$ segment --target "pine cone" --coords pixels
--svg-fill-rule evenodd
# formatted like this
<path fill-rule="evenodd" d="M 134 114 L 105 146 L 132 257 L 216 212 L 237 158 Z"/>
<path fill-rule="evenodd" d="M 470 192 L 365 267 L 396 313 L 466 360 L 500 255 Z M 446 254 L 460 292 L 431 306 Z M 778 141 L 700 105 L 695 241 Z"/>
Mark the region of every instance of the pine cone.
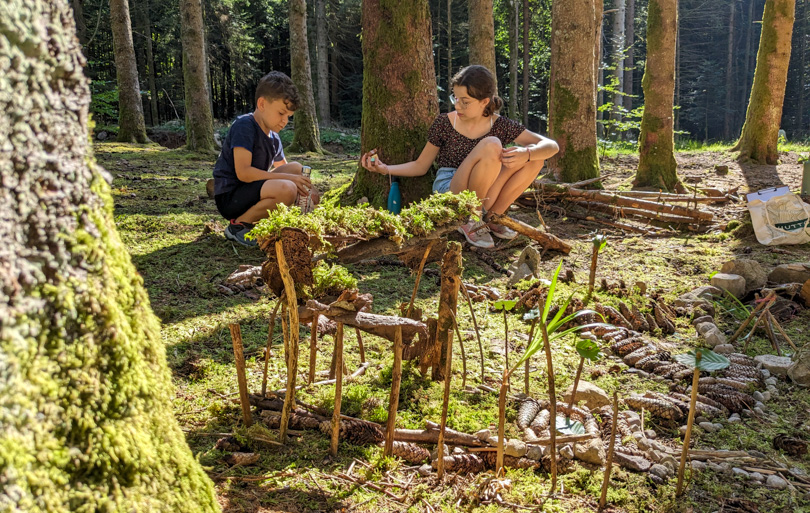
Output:
<path fill-rule="evenodd" d="M 754 380 L 758 382 L 761 380 L 762 376 L 761 372 L 755 367 L 732 363 L 723 373 L 724 377 L 726 377 L 735 379 L 741 377 Z"/>
<path fill-rule="evenodd" d="M 655 332 L 659 330 L 660 328 L 654 318 L 652 314 L 648 312 L 648 313 L 645 314 L 645 318 L 649 326 L 649 331 L 651 332 Z"/>
<path fill-rule="evenodd" d="M 635 367 L 648 372 L 652 371 L 655 368 L 663 362 L 671 362 L 671 354 L 666 351 L 662 351 L 643 358 L 637 362 L 636 361 Z"/>
<path fill-rule="evenodd" d="M 656 303 L 653 309 L 655 321 L 661 328 L 665 333 L 670 334 L 675 333 L 675 327 L 669 316 L 662 307 L 659 303 Z"/>
<path fill-rule="evenodd" d="M 631 407 L 639 410 L 643 408 L 660 417 L 665 419 L 676 420 L 680 420 L 683 416 L 683 412 L 676 406 L 666 401 L 646 398 L 642 396 L 634 395 L 623 400 Z"/>
<path fill-rule="evenodd" d="M 618 304 L 621 315 L 626 319 L 633 325 L 633 329 L 639 329 L 636 327 L 637 321 L 631 309 L 623 301 L 619 301 Z"/>
<path fill-rule="evenodd" d="M 694 369 L 685 368 L 684 370 L 678 371 L 673 374 L 672 381 L 679 382 L 689 377 L 692 377 L 694 373 Z"/>
<path fill-rule="evenodd" d="M 426 460 L 430 457 L 430 451 L 424 448 L 412 443 L 397 441 L 393 441 L 393 455 L 406 461 L 412 464 L 419 464 Z"/>
<path fill-rule="evenodd" d="M 778 450 L 781 450 L 794 457 L 801 457 L 807 453 L 807 442 L 803 440 L 789 436 L 785 434 L 778 434 L 773 440 L 773 447 Z"/>
<path fill-rule="evenodd" d="M 610 346 L 611 351 L 618 356 L 623 357 L 631 353 L 644 345 L 643 340 L 635 338 L 630 338 L 615 343 Z"/>
<path fill-rule="evenodd" d="M 651 344 L 646 344 L 623 357 L 624 363 L 630 366 L 635 366 L 639 361 L 648 356 L 652 354 L 656 353 L 657 349 Z"/>
<path fill-rule="evenodd" d="M 612 323 L 617 326 L 623 327 L 629 329 L 633 329 L 633 325 L 627 318 L 614 308 L 609 306 L 603 306 L 604 311 L 607 316 Z"/>
<path fill-rule="evenodd" d="M 288 428 L 296 430 L 309 429 L 318 429 L 320 422 L 318 419 L 312 417 L 291 413 L 289 419 Z M 267 410 L 261 412 L 261 418 L 266 426 L 272 429 L 278 429 L 280 426 L 281 416 L 281 412 Z"/>
<path fill-rule="evenodd" d="M 646 319 L 645 314 L 644 316 L 638 308 L 635 304 L 632 308 L 633 319 L 632 320 L 635 329 L 642 332 L 647 332 L 651 331 L 651 327 Z"/>
<path fill-rule="evenodd" d="M 688 415 L 689 409 L 689 401 L 684 402 L 676 397 L 656 392 L 646 392 L 643 396 L 653 399 L 657 399 L 668 402 L 676 406 L 682 411 L 684 415 Z"/>
<path fill-rule="evenodd" d="M 355 445 L 376 445 L 383 442 L 385 437 L 381 429 L 372 423 L 358 419 L 341 419 L 339 430 L 339 438 Z M 331 421 L 322 421 L 319 426 L 321 432 L 331 435 L 332 430 Z"/>
<path fill-rule="evenodd" d="M 699 387 L 699 392 L 707 397 L 716 401 L 723 405 L 730 411 L 736 413 L 740 413 L 744 409 L 748 409 L 753 408 L 755 401 L 751 396 L 747 395 L 732 387 L 720 384 L 701 384 Z"/>
<path fill-rule="evenodd" d="M 532 422 L 530 426 L 535 432 L 537 434 L 548 428 L 550 424 L 550 412 L 544 409 L 539 412 L 535 417 Z"/>
<path fill-rule="evenodd" d="M 483 458 L 477 454 L 466 453 L 460 454 L 444 456 L 444 467 L 445 471 L 463 474 L 473 473 L 477 474 L 483 471 L 487 468 L 487 464 Z M 438 460 L 433 460 L 432 465 L 433 469 L 438 469 Z M 495 454 L 493 451 L 491 454 Z"/>
<path fill-rule="evenodd" d="M 653 371 L 656 375 L 659 375 L 667 379 L 671 379 L 675 373 L 683 370 L 688 368 L 679 363 L 676 362 L 672 363 L 666 363 L 655 368 Z"/>
<path fill-rule="evenodd" d="M 520 403 L 517 416 L 517 424 L 519 428 L 524 429 L 530 425 L 540 410 L 540 405 L 536 400 L 529 398 Z"/>
<path fill-rule="evenodd" d="M 696 409 L 696 414 L 702 415 L 706 415 L 710 417 L 718 417 L 725 416 L 723 410 L 726 410 L 722 406 L 719 408 L 701 401 L 697 399 L 695 407 Z M 671 392 L 669 395 L 689 404 L 691 401 L 691 397 L 675 392 Z"/>
<path fill-rule="evenodd" d="M 757 368 L 757 362 L 752 358 L 744 354 L 740 353 L 731 353 L 726 356 L 732 364 L 747 366 Z"/>

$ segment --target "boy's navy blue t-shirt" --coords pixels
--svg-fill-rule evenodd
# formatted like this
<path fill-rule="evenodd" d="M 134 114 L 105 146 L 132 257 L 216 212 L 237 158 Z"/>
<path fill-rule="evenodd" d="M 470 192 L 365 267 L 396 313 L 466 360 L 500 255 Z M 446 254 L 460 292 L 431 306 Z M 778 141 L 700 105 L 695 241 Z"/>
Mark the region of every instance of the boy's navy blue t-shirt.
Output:
<path fill-rule="evenodd" d="M 237 178 L 234 162 L 234 148 L 239 147 L 244 148 L 252 153 L 251 167 L 269 171 L 273 163 L 285 160 L 280 136 L 272 131 L 266 135 L 255 120 L 251 112 L 238 117 L 231 126 L 224 140 L 220 154 L 216 162 L 213 173 L 215 181 L 215 195 L 223 194 L 234 189 L 243 183 Z"/>

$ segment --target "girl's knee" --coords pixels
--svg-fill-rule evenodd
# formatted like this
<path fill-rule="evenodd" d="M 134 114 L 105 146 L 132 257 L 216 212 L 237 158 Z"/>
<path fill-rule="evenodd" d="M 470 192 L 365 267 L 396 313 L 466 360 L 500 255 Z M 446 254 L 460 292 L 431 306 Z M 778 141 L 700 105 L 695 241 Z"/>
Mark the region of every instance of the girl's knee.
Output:
<path fill-rule="evenodd" d="M 477 144 L 485 153 L 489 157 L 494 157 L 500 160 L 502 149 L 503 147 L 501 141 L 497 137 L 491 136 L 483 139 Z"/>

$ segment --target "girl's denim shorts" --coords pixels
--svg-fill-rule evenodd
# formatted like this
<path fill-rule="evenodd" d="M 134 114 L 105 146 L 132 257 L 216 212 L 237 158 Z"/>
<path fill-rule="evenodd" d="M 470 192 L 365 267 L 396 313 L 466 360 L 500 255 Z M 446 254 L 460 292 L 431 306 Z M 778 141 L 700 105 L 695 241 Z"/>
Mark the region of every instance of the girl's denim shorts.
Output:
<path fill-rule="evenodd" d="M 457 168 L 443 167 L 437 170 L 436 176 L 432 188 L 433 192 L 444 193 L 450 191 L 450 183 Z"/>

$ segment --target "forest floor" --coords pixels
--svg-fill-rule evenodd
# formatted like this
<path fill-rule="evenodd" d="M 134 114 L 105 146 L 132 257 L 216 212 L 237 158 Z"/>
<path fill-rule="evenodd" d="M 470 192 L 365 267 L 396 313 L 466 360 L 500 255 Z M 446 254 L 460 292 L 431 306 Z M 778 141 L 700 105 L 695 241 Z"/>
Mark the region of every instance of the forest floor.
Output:
<path fill-rule="evenodd" d="M 327 458 L 329 438 L 316 431 L 302 431 L 283 448 L 253 440 L 248 443 L 261 456 L 258 464 L 230 467 L 214 445 L 223 432 L 244 437 L 229 323 L 240 322 L 250 391 L 260 390 L 269 315 L 276 298 L 252 290 L 225 296 L 217 286 L 241 264 L 259 265 L 264 259 L 261 251 L 234 245 L 221 235 L 226 224 L 204 192 L 214 161 L 180 150 L 109 143 L 96 144 L 97 160 L 112 173 L 116 225 L 148 290 L 152 307 L 162 322 L 162 333 L 176 388 L 174 408 L 191 448 L 214 481 L 224 512 L 383 511 L 481 511 L 520 510 L 583 512 L 596 510 L 603 470 L 577 461 L 560 479 L 561 489 L 553 500 L 545 499 L 550 481 L 547 472 L 507 469 L 511 487 L 502 493 L 503 504 L 480 504 L 477 490 L 486 476 L 449 475 L 443 484 L 401 461 L 383 458 L 382 449 L 341 443 L 338 459 Z M 607 229 L 610 239 L 599 260 L 598 278 L 647 283 L 647 292 L 669 300 L 704 284 L 725 261 L 738 257 L 756 259 L 768 270 L 779 264 L 810 261 L 810 246 L 767 247 L 758 244 L 750 230 L 659 238 L 648 238 Z M 804 488 L 777 490 L 726 473 L 707 470 L 690 475 L 686 497 L 675 498 L 675 481 L 656 487 L 645 475 L 614 467 L 608 499 L 610 511 L 749 512 L 810 511 L 810 501 Z M 807 458 L 794 458 L 772 448 L 773 437 L 780 433 L 806 438 L 810 421 L 810 393 L 780 379 L 777 396 L 766 404 L 772 420 L 747 418 L 713 433 L 696 430 L 693 447 L 758 451 L 800 473 L 810 472 Z M 680 178 L 700 178 L 701 185 L 744 192 L 782 184 L 798 189 L 802 172 L 795 152 L 785 153 L 779 166 L 739 166 L 728 151 L 678 153 Z M 369 335 L 363 339 L 371 367 L 366 374 L 343 387 L 343 413 L 377 422 L 385 422 L 393 356 L 388 344 Z M 360 282 L 361 292 L 373 294 L 375 313 L 395 314 L 400 303 L 410 298 L 415 278 L 404 266 L 347 265 Z M 397 427 L 422 428 L 426 420 L 439 421 L 443 387 L 420 375 L 417 367 L 405 362 Z M 497 394 L 460 389 L 461 361 L 455 360 L 448 427 L 471 433 L 497 423 Z M 567 291 L 587 283 L 592 233 L 605 227 L 587 222 L 547 216 L 548 229 L 574 246 L 564 265 L 574 271 L 575 283 L 563 285 Z M 616 363 L 608 359 L 587 367 L 584 376 L 609 394 L 664 390 L 663 384 L 626 372 L 607 372 Z M 479 302 L 476 311 L 485 346 L 486 384 L 493 386 L 502 364 L 503 318 Z M 323 191 L 349 182 L 356 168 L 356 156 L 299 157 L 314 168 L 312 181 Z M 622 154 L 601 159 L 607 189 L 630 189 L 638 157 Z M 507 278 L 465 247 L 463 281 L 507 289 Z M 572 383 L 578 360 L 570 340 L 563 340 L 552 352 L 559 391 Z M 478 386 L 481 365 L 467 308 L 459 304 L 459 323 L 467 341 L 468 384 Z M 416 305 L 435 316 L 439 287 L 437 272 L 423 276 Z M 285 387 L 280 328 L 275 328 L 268 389 Z M 810 342 L 810 309 L 805 309 L 783 325 L 798 346 Z M 698 343 L 688 318 L 677 319 L 677 333 L 661 340 L 680 352 Z M 524 237 L 502 243 L 490 254 L 498 264 L 507 268 L 530 241 Z M 334 386 L 303 388 L 298 398 L 331 411 Z M 526 344 L 528 327 L 518 315 L 509 318 L 511 352 L 518 354 Z M 529 395 L 540 398 L 547 396 L 542 354 L 533 360 Z M 647 416 L 645 428 L 656 430 L 660 439 L 678 448 L 677 428 Z M 352 473 L 380 486 L 402 500 L 337 477 L 356 461 Z M 724 220 L 746 220 L 745 203 L 733 203 L 713 209 Z M 355 335 L 350 329 L 345 340 L 347 364 L 350 372 L 359 366 Z M 319 346 L 317 368 L 323 373 L 329 368 L 332 337 L 326 336 Z M 751 355 L 773 352 L 766 338 L 755 335 L 748 350 Z M 549 278 L 561 259 L 557 254 L 545 254 L 542 274 Z M 534 210 L 522 209 L 511 214 L 537 226 L 538 220 Z M 507 436 L 518 437 L 514 408 L 508 408 Z M 309 329 L 301 328 L 301 352 L 308 355 Z M 618 300 L 609 293 L 598 292 L 595 299 L 608 305 Z M 731 172 L 723 177 L 714 172 L 715 164 L 728 164 Z M 719 326 L 727 331 L 737 328 L 736 321 L 725 319 Z M 625 301 L 645 301 L 636 291 Z M 514 379 L 522 384 L 522 371 Z"/>

